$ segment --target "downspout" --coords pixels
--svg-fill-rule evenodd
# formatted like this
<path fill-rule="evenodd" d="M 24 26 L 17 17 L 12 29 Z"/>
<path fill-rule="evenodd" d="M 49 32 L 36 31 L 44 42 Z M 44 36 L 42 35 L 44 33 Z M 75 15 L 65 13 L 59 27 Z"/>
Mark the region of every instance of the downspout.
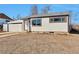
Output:
<path fill-rule="evenodd" d="M 29 32 L 31 32 L 31 22 L 29 18 Z"/>
<path fill-rule="evenodd" d="M 7 23 L 7 32 L 9 32 L 9 23 Z"/>
<path fill-rule="evenodd" d="M 25 23 L 24 19 L 22 23 L 23 29 L 24 32 L 25 30 Z"/>
<path fill-rule="evenodd" d="M 70 19 L 70 15 L 68 15 L 68 31 L 70 34 L 70 28 L 71 30 L 70 26 L 71 28 L 70 23 L 71 23 Z"/>

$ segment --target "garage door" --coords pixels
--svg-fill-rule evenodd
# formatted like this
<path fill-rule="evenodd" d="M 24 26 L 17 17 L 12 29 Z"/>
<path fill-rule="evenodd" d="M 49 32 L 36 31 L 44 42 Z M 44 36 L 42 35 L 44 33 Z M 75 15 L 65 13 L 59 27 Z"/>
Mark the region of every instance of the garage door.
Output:
<path fill-rule="evenodd" d="M 17 24 L 19 23 L 15 24 L 9 24 L 9 32 L 22 32 L 23 31 L 22 24 Z"/>

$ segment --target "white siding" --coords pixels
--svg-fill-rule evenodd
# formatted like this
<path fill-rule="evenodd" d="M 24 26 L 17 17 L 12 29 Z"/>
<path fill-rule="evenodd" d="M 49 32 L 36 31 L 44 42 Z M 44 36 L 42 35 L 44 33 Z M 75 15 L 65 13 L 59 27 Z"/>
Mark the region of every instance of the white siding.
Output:
<path fill-rule="evenodd" d="M 3 31 L 7 31 L 7 24 L 3 24 Z"/>
<path fill-rule="evenodd" d="M 23 32 L 25 28 L 24 25 L 25 27 L 24 21 L 22 20 L 16 20 L 18 21 L 14 21 L 8 22 L 8 31 L 11 32 Z"/>
<path fill-rule="evenodd" d="M 28 28 L 28 21 L 26 19 L 25 24 L 25 29 L 27 32 Z"/>
<path fill-rule="evenodd" d="M 9 32 L 22 32 L 23 30 L 22 24 L 9 24 Z"/>
<path fill-rule="evenodd" d="M 32 26 L 32 21 L 31 24 L 31 31 L 51 31 L 49 32 L 54 31 L 59 31 L 64 32 L 68 32 L 68 21 L 63 23 L 49 23 L 49 18 L 42 18 L 42 26 Z M 68 19 L 67 16 L 66 19 Z M 31 21 L 33 20 L 32 18 Z"/>

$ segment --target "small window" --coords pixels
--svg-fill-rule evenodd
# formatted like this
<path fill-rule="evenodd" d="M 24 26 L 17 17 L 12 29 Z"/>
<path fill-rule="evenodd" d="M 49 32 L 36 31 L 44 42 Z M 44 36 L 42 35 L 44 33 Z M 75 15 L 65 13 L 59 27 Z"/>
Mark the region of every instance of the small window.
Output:
<path fill-rule="evenodd" d="M 66 22 L 65 18 L 62 18 L 61 20 L 62 22 Z"/>
<path fill-rule="evenodd" d="M 35 19 L 37 20 L 32 20 L 32 25 L 35 26 L 41 26 L 41 19 Z"/>
<path fill-rule="evenodd" d="M 49 23 L 56 23 L 54 22 L 58 23 L 65 22 L 65 18 L 61 17 L 62 18 L 58 17 L 60 18 L 50 18 Z"/>
<path fill-rule="evenodd" d="M 54 22 L 54 18 L 52 18 L 48 21 L 51 23 Z"/>
<path fill-rule="evenodd" d="M 54 18 L 54 22 L 61 22 L 61 18 Z"/>

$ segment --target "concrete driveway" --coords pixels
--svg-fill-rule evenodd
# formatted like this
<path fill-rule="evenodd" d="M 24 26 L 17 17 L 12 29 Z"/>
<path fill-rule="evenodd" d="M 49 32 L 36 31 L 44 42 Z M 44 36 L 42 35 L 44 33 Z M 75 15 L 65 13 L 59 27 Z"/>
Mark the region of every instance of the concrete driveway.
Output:
<path fill-rule="evenodd" d="M 20 34 L 17 32 L 1 32 L 0 34 L 0 38 L 3 37 L 12 36 L 13 35 Z"/>
<path fill-rule="evenodd" d="M 23 33 L 25 32 L 21 33 L 12 33 L 8 32 L 10 33 L 2 33 L 0 36 L 0 53 L 6 54 L 4 53 L 9 54 L 28 54 L 26 53 L 30 54 L 34 54 L 32 53 L 37 54 L 39 53 L 40 55 L 41 53 L 44 54 L 48 53 L 46 54 L 51 53 L 49 54 L 54 53 L 71 53 L 69 54 L 74 53 L 79 53 L 79 34 L 75 34 L 77 35 L 73 34 L 65 35 L 66 34 L 61 35 L 57 34 L 53 35 L 55 34 L 48 34 L 34 33 L 25 33 L 27 32 Z"/>

